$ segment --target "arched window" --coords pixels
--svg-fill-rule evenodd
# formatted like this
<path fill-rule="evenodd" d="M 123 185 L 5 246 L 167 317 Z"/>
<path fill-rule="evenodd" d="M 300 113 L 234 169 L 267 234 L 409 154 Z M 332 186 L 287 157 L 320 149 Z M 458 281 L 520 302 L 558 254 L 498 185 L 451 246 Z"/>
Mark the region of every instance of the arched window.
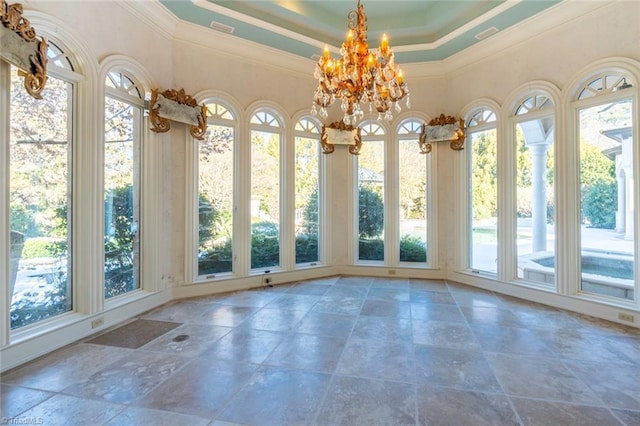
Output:
<path fill-rule="evenodd" d="M 472 271 L 479 272 L 497 273 L 497 203 L 498 199 L 497 178 L 497 147 L 496 116 L 495 112 L 488 108 L 483 107 L 472 112 L 466 120 L 467 124 L 467 141 L 469 164 L 469 189 L 470 247 L 469 266 Z"/>
<path fill-rule="evenodd" d="M 554 181 L 555 177 L 554 162 L 554 103 L 545 93 L 536 93 L 523 99 L 514 110 L 511 119 L 515 147 L 516 183 L 516 233 L 515 237 L 517 262 L 516 278 L 534 282 L 547 286 L 554 286 L 555 278 L 555 250 Z"/>
<path fill-rule="evenodd" d="M 427 262 L 427 192 L 428 168 L 431 156 L 419 155 L 418 141 L 423 122 L 415 119 L 407 119 L 400 124 L 397 131 L 398 145 L 398 163 L 399 183 L 398 198 L 399 208 L 398 212 L 399 230 L 399 262 L 423 263 Z"/>
<path fill-rule="evenodd" d="M 251 197 L 250 201 L 251 217 L 251 269 L 260 269 L 280 266 L 281 188 L 281 152 L 283 136 L 283 124 L 274 112 L 267 109 L 260 109 L 253 114 L 250 121 L 251 153 Z"/>
<path fill-rule="evenodd" d="M 36 100 L 27 93 L 16 67 L 0 63 L 4 70 L 10 73 L 9 87 L 4 88 L 10 95 L 9 109 L 2 120 L 8 120 L 10 125 L 8 145 L 9 163 L 1 166 L 9 168 L 10 284 L 10 307 L 11 329 L 15 329 L 47 319 L 73 310 L 73 290 L 72 261 L 74 254 L 72 243 L 73 216 L 72 203 L 74 189 L 73 176 L 74 116 L 75 82 L 81 78 L 74 71 L 71 60 L 59 43 L 50 41 L 47 53 L 49 60 L 47 72 L 48 76 L 41 100 Z"/>
<path fill-rule="evenodd" d="M 235 116 L 230 107 L 220 100 L 206 102 L 208 121 L 208 125 L 204 140 L 197 142 L 198 148 L 198 180 L 197 251 L 197 276 L 204 276 L 221 273 L 231 273 L 233 268 L 232 238 L 233 232 L 234 178 L 234 154 L 237 122 Z"/>
<path fill-rule="evenodd" d="M 310 118 L 299 119 L 295 126 L 295 237 L 296 241 L 295 248 L 296 264 L 307 264 L 319 261 L 319 204 L 320 186 L 320 127 L 318 123 Z"/>
<path fill-rule="evenodd" d="M 358 220 L 358 261 L 384 261 L 384 213 L 385 161 L 385 132 L 383 127 L 373 121 L 361 123 L 362 148 L 357 158 L 357 176 L 358 200 L 356 213 Z"/>
<path fill-rule="evenodd" d="M 104 286 L 105 298 L 108 299 L 140 288 L 140 236 L 142 231 L 140 217 L 142 124 L 144 105 L 144 92 L 131 76 L 124 72 L 113 70 L 107 73 L 105 80 L 105 95 L 104 178 L 104 206 L 105 210 L 104 247 Z"/>
<path fill-rule="evenodd" d="M 575 217 L 580 224 L 580 244 L 581 292 L 627 301 L 638 300 L 638 290 L 634 280 L 634 267 L 636 228 L 636 212 L 634 206 L 634 172 L 637 154 L 633 139 L 637 138 L 633 114 L 637 114 L 637 107 L 634 103 L 637 95 L 637 85 L 630 74 L 618 71 L 603 71 L 590 77 L 577 89 L 573 104 L 578 126 L 577 142 L 579 147 L 580 167 L 580 179 L 579 184 L 580 206 L 579 217 Z"/>

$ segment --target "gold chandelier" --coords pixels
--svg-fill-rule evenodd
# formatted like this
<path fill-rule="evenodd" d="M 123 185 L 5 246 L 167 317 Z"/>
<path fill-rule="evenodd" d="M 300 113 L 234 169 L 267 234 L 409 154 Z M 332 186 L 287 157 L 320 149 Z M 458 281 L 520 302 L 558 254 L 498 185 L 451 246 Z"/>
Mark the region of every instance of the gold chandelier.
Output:
<path fill-rule="evenodd" d="M 382 38 L 380 46 L 375 54 L 369 52 L 367 41 L 367 18 L 363 7 L 358 0 L 357 9 L 349 12 L 347 37 L 340 51 L 342 58 L 332 59 L 327 46 L 315 67 L 314 76 L 318 81 L 318 86 L 315 92 L 311 111 L 314 115 L 319 113 L 322 118 L 328 118 L 327 107 L 331 106 L 337 98 L 341 99 L 341 108 L 344 113 L 343 122 L 347 125 L 354 125 L 365 115 L 361 107 L 364 102 L 369 102 L 369 112 L 373 114 L 373 107 L 378 113 L 378 120 L 385 119 L 389 121 L 393 118 L 391 109 L 401 112 L 400 101 L 406 98 L 406 107 L 410 107 L 408 85 L 404 82 L 402 72 L 394 60 L 394 54 L 388 43 L 386 33 Z"/>

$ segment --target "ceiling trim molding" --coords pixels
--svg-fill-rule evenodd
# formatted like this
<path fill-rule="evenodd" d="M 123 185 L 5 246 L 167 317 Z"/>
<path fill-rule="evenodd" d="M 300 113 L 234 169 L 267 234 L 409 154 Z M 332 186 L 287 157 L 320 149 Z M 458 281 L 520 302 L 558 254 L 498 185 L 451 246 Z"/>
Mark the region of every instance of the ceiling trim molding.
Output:
<path fill-rule="evenodd" d="M 176 17 L 157 0 L 152 1 L 118 2 L 170 40 L 183 42 L 214 49 L 219 53 L 232 57 L 244 62 L 273 68 L 311 77 L 315 61 L 230 34 L 219 32 L 188 22 L 183 21 Z M 450 73 L 462 72 L 466 68 L 489 57 L 517 46 L 569 22 L 616 2 L 616 0 L 596 1 L 583 1 L 565 0 L 523 21 L 469 47 L 441 61 L 433 61 L 406 63 L 400 64 L 405 72 L 406 78 L 428 78 L 441 77 Z M 199 3 L 203 0 L 189 0 Z M 399 52 L 398 47 L 393 48 Z"/>
<path fill-rule="evenodd" d="M 191 0 L 194 5 L 201 8 L 223 15 L 236 20 L 265 30 L 303 43 L 323 49 L 326 43 L 290 30 L 253 17 L 249 16 L 210 2 L 206 0 Z M 330 45 L 330 50 L 339 51 L 339 48 Z"/>
<path fill-rule="evenodd" d="M 409 52 L 427 50 L 433 50 L 477 27 L 489 20 L 497 16 L 520 3 L 523 0 L 513 0 L 509 1 L 506 1 L 480 16 L 468 22 L 462 26 L 440 38 L 432 42 L 426 43 L 407 45 L 394 45 L 394 50 L 397 52 Z"/>
<path fill-rule="evenodd" d="M 195 6 L 262 29 L 321 49 L 328 45 L 330 51 L 339 52 L 341 46 L 334 46 L 330 45 L 326 42 L 311 38 L 285 28 L 251 16 L 246 15 L 236 11 L 217 4 L 212 3 L 206 0 L 190 0 Z M 455 30 L 432 42 L 426 43 L 403 45 L 394 45 L 395 52 L 408 52 L 428 50 L 434 50 L 463 34 L 473 29 L 487 21 L 499 15 L 522 2 L 524 0 L 510 0 L 502 3 L 484 14 L 473 19 Z"/>
<path fill-rule="evenodd" d="M 116 3 L 124 8 L 151 27 L 155 29 L 161 35 L 170 40 L 174 37 L 175 29 L 181 20 L 174 15 L 157 0 L 151 1 L 119 1 Z"/>
<path fill-rule="evenodd" d="M 476 63 L 487 59 L 506 50 L 511 50 L 526 42 L 604 7 L 614 4 L 617 0 L 596 1 L 565 0 L 523 21 L 517 25 L 504 30 L 443 60 L 444 71 L 448 73 L 462 72 L 466 68 Z M 428 64 L 431 62 L 423 62 L 422 64 Z"/>
<path fill-rule="evenodd" d="M 196 24 L 181 21 L 177 26 L 173 37 L 174 41 L 178 41 L 207 48 L 213 49 L 218 53 L 225 56 L 234 58 L 242 62 L 269 67 L 283 71 L 292 72 L 308 77 L 312 77 L 315 61 L 305 58 L 229 34 L 217 32 L 213 33 L 208 29 Z"/>

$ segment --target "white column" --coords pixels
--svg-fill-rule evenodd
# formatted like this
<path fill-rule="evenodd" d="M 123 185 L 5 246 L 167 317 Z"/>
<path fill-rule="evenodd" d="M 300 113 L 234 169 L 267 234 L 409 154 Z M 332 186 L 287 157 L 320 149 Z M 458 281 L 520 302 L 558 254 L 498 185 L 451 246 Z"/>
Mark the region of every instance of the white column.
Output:
<path fill-rule="evenodd" d="M 547 238 L 546 225 L 547 208 L 546 195 L 546 153 L 549 146 L 545 143 L 528 145 L 532 155 L 532 238 L 532 244 L 533 252 L 546 251 L 546 242 Z"/>
<path fill-rule="evenodd" d="M 626 201 L 625 178 L 624 170 L 620 170 L 617 177 L 617 193 L 618 203 L 616 215 L 616 232 L 625 233 L 626 212 L 625 199 Z"/>

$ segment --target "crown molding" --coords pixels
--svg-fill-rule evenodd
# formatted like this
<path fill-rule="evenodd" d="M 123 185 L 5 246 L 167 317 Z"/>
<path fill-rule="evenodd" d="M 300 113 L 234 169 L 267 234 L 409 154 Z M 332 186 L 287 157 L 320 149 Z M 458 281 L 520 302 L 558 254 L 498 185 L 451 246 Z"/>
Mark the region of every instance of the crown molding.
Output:
<path fill-rule="evenodd" d="M 140 1 L 118 0 L 116 3 L 134 15 L 141 21 L 145 23 L 168 40 L 172 40 L 177 26 L 181 21 L 167 9 L 157 0 L 147 1 Z"/>
<path fill-rule="evenodd" d="M 616 0 L 596 1 L 565 0 L 523 21 L 517 25 L 502 31 L 449 57 L 442 62 L 445 73 L 452 73 L 461 72 L 466 68 L 508 49 L 513 49 L 519 45 L 602 8 L 616 3 Z"/>
<path fill-rule="evenodd" d="M 196 46 L 213 49 L 219 54 L 244 62 L 260 66 L 264 66 L 305 76 L 312 76 L 315 61 L 286 52 L 232 35 L 211 30 L 192 23 L 180 22 L 176 28 L 173 39 Z"/>
<path fill-rule="evenodd" d="M 312 73 L 315 61 L 233 35 L 220 32 L 181 20 L 176 17 L 157 0 L 147 1 L 131 1 L 121 0 L 117 2 L 171 41 L 179 41 L 197 46 L 214 49 L 220 54 L 228 56 L 244 62 L 308 76 Z M 416 62 L 400 64 L 406 75 L 412 78 L 435 78 L 462 71 L 466 68 L 508 49 L 513 48 L 558 27 L 604 7 L 615 4 L 617 0 L 593 1 L 565 0 L 516 25 L 500 32 L 465 49 L 441 61 Z"/>

